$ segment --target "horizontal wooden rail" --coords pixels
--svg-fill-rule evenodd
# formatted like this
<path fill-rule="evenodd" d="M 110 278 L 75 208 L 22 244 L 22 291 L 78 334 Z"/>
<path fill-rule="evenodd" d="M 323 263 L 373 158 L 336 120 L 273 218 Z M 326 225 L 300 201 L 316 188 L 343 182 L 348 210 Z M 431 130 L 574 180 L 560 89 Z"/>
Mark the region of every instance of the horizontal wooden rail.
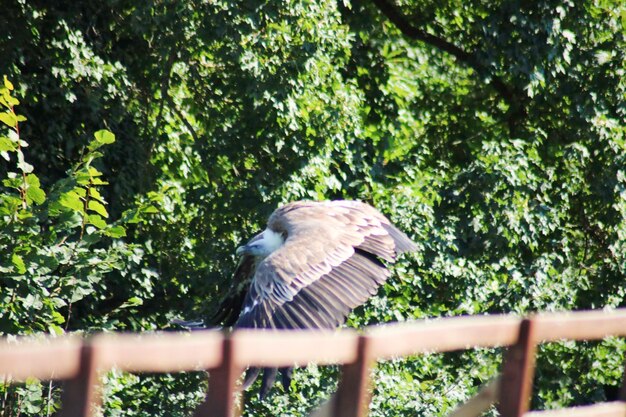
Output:
<path fill-rule="evenodd" d="M 502 375 L 465 406 L 459 408 L 456 415 L 469 416 L 484 409 L 496 398 L 505 405 L 499 407 L 502 417 L 617 416 L 626 417 L 626 406 L 624 402 L 607 403 L 562 410 L 526 412 L 532 381 L 536 344 L 564 340 L 596 340 L 609 336 L 626 336 L 626 309 L 611 311 L 592 311 L 536 314 L 524 319 L 512 316 L 467 316 L 408 323 L 399 323 L 367 327 L 361 335 L 350 329 L 335 331 L 286 331 L 240 330 L 228 335 L 219 331 L 203 331 L 188 333 L 104 334 L 85 339 L 74 337 L 41 339 L 17 338 L 0 341 L 0 374 L 8 381 L 19 381 L 28 378 L 67 380 L 61 416 L 92 416 L 99 397 L 97 387 L 98 373 L 113 368 L 133 372 L 176 372 L 208 369 L 211 376 L 207 401 L 196 410 L 196 416 L 229 417 L 234 413 L 235 384 L 242 370 L 249 366 L 266 367 L 286 367 L 311 363 L 344 365 L 336 399 L 329 402 L 325 412 L 330 416 L 365 417 L 371 389 L 369 373 L 378 360 L 400 357 L 429 352 L 441 352 L 479 347 L 508 347 Z"/>
<path fill-rule="evenodd" d="M 622 417 L 626 416 L 626 403 L 622 402 L 610 402 L 593 405 L 574 407 L 556 410 L 534 411 L 526 413 L 523 417 Z"/>
<path fill-rule="evenodd" d="M 0 341 L 0 375 L 15 381 L 22 381 L 29 377 L 45 380 L 52 379 L 65 379 L 73 377 L 78 374 L 80 366 L 80 357 L 83 341 L 77 337 L 65 337 L 67 338 L 38 340 L 29 338 L 19 338 L 13 341 Z"/>
<path fill-rule="evenodd" d="M 485 316 L 456 317 L 440 319 L 418 324 L 409 322 L 370 327 L 366 332 L 366 336 L 372 339 L 372 354 L 380 359 L 411 355 L 419 353 L 432 352 L 441 352 L 466 349 L 474 347 L 484 347 L 505 346 L 513 344 L 516 340 L 521 322 L 521 318 L 510 316 Z"/>
<path fill-rule="evenodd" d="M 190 333 L 162 333 L 142 335 L 124 334 L 106 334 L 95 336 L 91 341 L 92 346 L 97 350 L 97 367 L 101 369 L 109 369 L 114 368 L 131 372 L 177 372 L 209 369 L 218 366 L 222 359 L 222 348 L 223 334 L 218 331 L 197 331 Z"/>
<path fill-rule="evenodd" d="M 561 313 L 545 313 L 531 317 L 535 323 L 535 336 L 538 341 L 543 343 L 561 340 L 565 339 L 570 340 L 596 340 L 611 336 L 626 336 L 626 309 L 608 311 L 585 311 Z"/>
<path fill-rule="evenodd" d="M 358 334 L 354 330 L 347 329 L 340 331 L 316 331 L 296 332 L 288 330 L 241 330 L 232 334 L 234 362 L 238 365 L 243 366 L 289 367 L 296 365 L 306 365 L 313 362 L 320 364 L 339 364 L 355 362 L 357 355 Z"/>

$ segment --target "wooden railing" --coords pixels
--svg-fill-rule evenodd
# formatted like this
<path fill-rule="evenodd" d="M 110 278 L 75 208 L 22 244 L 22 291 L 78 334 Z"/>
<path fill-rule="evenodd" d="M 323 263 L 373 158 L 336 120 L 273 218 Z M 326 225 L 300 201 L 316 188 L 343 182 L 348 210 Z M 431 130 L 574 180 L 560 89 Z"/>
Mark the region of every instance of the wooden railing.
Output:
<path fill-rule="evenodd" d="M 85 340 L 75 337 L 60 338 L 35 341 L 28 339 L 0 342 L 0 374 L 15 382 L 31 377 L 43 380 L 64 380 L 61 416 L 85 417 L 94 415 L 95 407 L 100 404 L 99 373 L 113 368 L 130 372 L 178 372 L 204 369 L 210 373 L 210 382 L 206 400 L 194 411 L 194 417 L 230 417 L 237 413 L 234 401 L 238 380 L 246 366 L 284 367 L 312 363 L 342 365 L 342 373 L 337 392 L 321 409 L 314 412 L 315 416 L 361 417 L 366 416 L 371 394 L 371 372 L 377 360 L 406 356 L 427 352 L 441 352 L 482 347 L 507 346 L 501 375 L 482 389 L 479 394 L 451 414 L 456 417 L 478 416 L 495 402 L 502 417 L 613 416 L 626 417 L 626 387 L 622 387 L 620 401 L 554 411 L 529 411 L 536 346 L 541 343 L 563 340 L 597 340 L 609 336 L 626 336 L 626 309 L 610 311 L 594 311 L 537 315 L 526 318 L 507 316 L 477 316 L 441 319 L 428 322 L 401 323 L 369 327 L 361 334 L 349 329 L 334 332 L 306 331 L 270 331 L 248 330 L 226 334 L 216 331 L 184 333 L 98 335 Z"/>

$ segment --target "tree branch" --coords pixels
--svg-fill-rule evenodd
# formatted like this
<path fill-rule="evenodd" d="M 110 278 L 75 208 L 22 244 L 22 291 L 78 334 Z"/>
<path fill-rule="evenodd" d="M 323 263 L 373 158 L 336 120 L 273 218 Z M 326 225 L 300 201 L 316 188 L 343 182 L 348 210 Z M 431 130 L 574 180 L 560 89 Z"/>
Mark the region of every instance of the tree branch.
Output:
<path fill-rule="evenodd" d="M 372 0 L 378 9 L 407 37 L 426 43 L 452 55 L 461 62 L 475 70 L 480 76 L 488 76 L 490 80 L 489 83 L 506 102 L 511 106 L 516 108 L 520 105 L 516 101 L 515 94 L 503 80 L 493 74 L 483 65 L 477 61 L 476 57 L 444 39 L 431 34 L 419 28 L 413 26 L 407 21 L 405 16 L 388 0 Z"/>

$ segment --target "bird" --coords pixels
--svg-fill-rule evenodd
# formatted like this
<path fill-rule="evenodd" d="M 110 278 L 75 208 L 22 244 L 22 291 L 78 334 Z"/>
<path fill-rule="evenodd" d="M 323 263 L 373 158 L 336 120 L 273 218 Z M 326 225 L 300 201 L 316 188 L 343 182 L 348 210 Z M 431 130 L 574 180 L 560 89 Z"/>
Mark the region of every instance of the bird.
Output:
<path fill-rule="evenodd" d="M 239 262 L 235 270 L 231 286 L 211 321 L 238 329 L 333 329 L 343 324 L 352 309 L 366 302 L 391 275 L 386 263 L 394 263 L 400 254 L 417 250 L 417 245 L 375 208 L 363 202 L 346 200 L 328 201 L 298 201 L 285 204 L 270 215 L 265 229 L 236 250 Z M 277 377 L 277 369 L 265 368 L 259 395 L 262 399 L 269 392 Z M 249 368 L 242 387 L 246 389 L 258 378 L 260 368 Z M 288 390 L 292 374 L 292 368 L 281 368 L 283 386 Z"/>

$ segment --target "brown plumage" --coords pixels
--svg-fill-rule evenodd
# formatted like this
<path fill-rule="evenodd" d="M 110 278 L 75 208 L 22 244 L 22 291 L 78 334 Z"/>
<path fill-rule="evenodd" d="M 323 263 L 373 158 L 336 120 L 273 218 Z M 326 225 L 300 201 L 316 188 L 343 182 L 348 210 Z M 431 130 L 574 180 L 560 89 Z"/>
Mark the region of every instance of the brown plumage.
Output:
<path fill-rule="evenodd" d="M 276 210 L 269 218 L 267 229 L 237 251 L 242 257 L 235 274 L 231 291 L 222 303 L 216 318 L 225 325 L 232 325 L 236 328 L 307 329 L 332 329 L 343 323 L 351 310 L 360 305 L 377 292 L 378 287 L 388 278 L 389 272 L 383 261 L 393 263 L 398 254 L 416 249 L 416 245 L 402 232 L 392 225 L 386 217 L 369 205 L 355 201 L 334 201 L 318 202 L 303 201 L 290 203 Z M 268 391 L 276 375 L 276 370 L 266 370 L 260 396 Z M 251 384 L 260 372 L 250 369 L 245 385 Z"/>

